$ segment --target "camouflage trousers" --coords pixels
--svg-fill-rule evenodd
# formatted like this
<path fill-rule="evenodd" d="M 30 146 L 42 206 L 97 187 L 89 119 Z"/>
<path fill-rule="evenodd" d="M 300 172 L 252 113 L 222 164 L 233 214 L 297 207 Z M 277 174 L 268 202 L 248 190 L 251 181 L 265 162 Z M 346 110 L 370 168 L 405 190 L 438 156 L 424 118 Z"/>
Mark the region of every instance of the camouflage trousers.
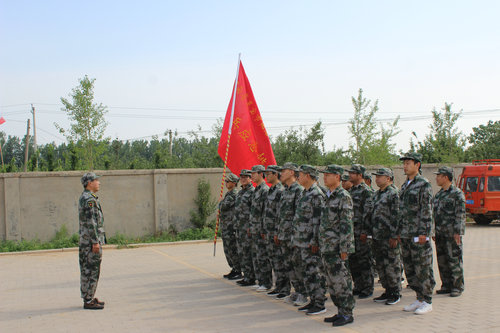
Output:
<path fill-rule="evenodd" d="M 303 282 L 303 277 L 301 271 L 300 272 L 302 258 L 301 260 L 300 252 L 298 248 L 292 246 L 290 240 L 281 240 L 280 244 L 283 266 L 283 271 L 278 271 L 277 275 L 283 275 L 283 279 L 288 281 L 282 292 L 287 294 L 290 293 L 291 287 L 292 285 L 295 292 L 307 296 L 307 294 Z"/>
<path fill-rule="evenodd" d="M 310 248 L 299 248 L 301 259 L 301 268 L 304 286 L 311 303 L 319 307 L 323 307 L 326 299 L 325 294 L 326 293 L 325 286 L 325 278 L 323 274 L 323 270 L 321 257 L 319 253 L 313 254 Z"/>
<path fill-rule="evenodd" d="M 383 240 L 373 240 L 372 245 L 373 253 L 375 258 L 377 271 L 383 287 L 388 294 L 395 294 L 400 295 L 401 289 L 401 263 L 400 248 L 399 243 L 396 248 L 390 248 L 388 238 Z"/>
<path fill-rule="evenodd" d="M 252 234 L 252 257 L 254 270 L 256 279 L 259 281 L 259 285 L 265 286 L 271 289 L 272 285 L 272 271 L 270 259 L 268 255 L 268 245 L 267 240 L 263 240 L 260 234 Z"/>
<path fill-rule="evenodd" d="M 255 273 L 253 268 L 252 253 L 252 239 L 247 234 L 246 230 L 236 230 L 236 237 L 237 243 L 238 255 L 240 259 L 240 266 L 241 270 L 244 274 L 244 280 L 247 281 L 255 282 Z"/>
<path fill-rule="evenodd" d="M 276 279 L 275 284 L 275 290 L 279 291 L 280 293 L 289 294 L 290 290 L 290 282 L 287 274 L 284 274 L 284 264 L 281 246 L 275 244 L 274 240 L 272 235 L 268 240 L 267 238 L 268 246 L 267 253 L 271 263 L 274 274 Z"/>
<path fill-rule="evenodd" d="M 86 301 L 89 301 L 93 299 L 95 294 L 99 278 L 100 272 L 100 267 L 102 259 L 102 246 L 100 249 L 99 253 L 93 253 L 91 244 L 87 245 L 80 245 L 79 250 L 80 282 L 81 297 Z"/>
<path fill-rule="evenodd" d="M 237 272 L 241 272 L 240 261 L 238 253 L 236 236 L 234 228 L 232 225 L 224 225 L 222 231 L 223 247 L 226 259 L 228 264 L 231 269 Z"/>
<path fill-rule="evenodd" d="M 322 262 L 327 285 L 328 291 L 333 302 L 338 309 L 338 315 L 352 315 L 355 304 L 352 287 L 352 278 L 348 266 L 340 257 L 338 253 L 322 253 Z"/>
<path fill-rule="evenodd" d="M 432 303 L 432 295 L 435 284 L 433 269 L 433 258 L 432 247 L 429 241 L 422 245 L 413 241 L 413 239 L 403 238 L 405 239 L 401 239 L 401 252 L 406 276 L 410 287 L 416 292 L 418 301 L 424 301 L 428 303 Z"/>
<path fill-rule="evenodd" d="M 374 289 L 374 279 L 372 265 L 372 260 L 371 240 L 368 239 L 364 244 L 359 239 L 355 239 L 355 252 L 349 256 L 349 264 L 350 270 L 354 284 L 354 288 L 357 292 L 362 293 L 368 295 L 372 294 Z"/>
<path fill-rule="evenodd" d="M 463 244 L 457 245 L 453 238 L 441 237 L 436 236 L 435 241 L 439 271 L 442 283 L 442 288 L 450 290 L 464 291 L 463 255 Z"/>

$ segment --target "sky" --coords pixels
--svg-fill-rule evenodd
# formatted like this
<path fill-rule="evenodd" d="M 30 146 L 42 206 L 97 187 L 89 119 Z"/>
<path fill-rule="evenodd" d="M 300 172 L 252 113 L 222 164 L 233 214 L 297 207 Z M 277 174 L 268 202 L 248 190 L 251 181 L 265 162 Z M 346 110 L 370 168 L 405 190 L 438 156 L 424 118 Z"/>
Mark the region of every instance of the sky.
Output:
<path fill-rule="evenodd" d="M 327 151 L 342 147 L 347 149 L 350 139 L 347 122 L 353 115 L 352 97 L 362 88 L 366 97 L 379 103 L 378 119 L 383 123 L 400 116 L 400 133 L 394 140 L 398 150 L 408 150 L 412 131 L 422 140 L 429 131 L 432 108 L 441 109 L 445 102 L 453 104 L 452 111 L 463 111 L 457 127 L 467 136 L 475 126 L 500 119 L 500 26 L 498 1 L 312 1 L 200 1 L 14 1 L 0 0 L 0 114 L 7 122 L 0 127 L 7 135 L 24 136 L 32 104 L 36 109 L 37 140 L 39 144 L 66 141 L 53 124 L 69 127 L 68 117 L 61 109 L 61 97 L 67 97 L 85 75 L 95 79 L 95 101 L 108 107 L 106 137 L 122 140 L 150 139 L 154 134 L 163 137 L 166 131 L 173 130 L 184 136 L 193 130 L 209 136 L 217 119 L 225 116 L 235 77 L 239 52 L 269 135 L 273 138 L 294 126 L 308 128 L 321 119 L 326 129 L 325 146 Z"/>

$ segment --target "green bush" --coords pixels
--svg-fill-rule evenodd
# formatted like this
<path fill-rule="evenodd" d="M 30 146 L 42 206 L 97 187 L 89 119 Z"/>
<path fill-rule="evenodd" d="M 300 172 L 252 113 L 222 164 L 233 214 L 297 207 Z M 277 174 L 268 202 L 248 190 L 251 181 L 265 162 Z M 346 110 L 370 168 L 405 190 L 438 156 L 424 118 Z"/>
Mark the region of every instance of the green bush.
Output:
<path fill-rule="evenodd" d="M 195 210 L 190 211 L 191 218 L 190 221 L 196 228 L 201 229 L 208 226 L 207 219 L 215 212 L 217 205 L 217 201 L 211 198 L 210 184 L 204 179 L 199 179 L 197 187 L 197 195 L 194 201 L 197 207 Z"/>

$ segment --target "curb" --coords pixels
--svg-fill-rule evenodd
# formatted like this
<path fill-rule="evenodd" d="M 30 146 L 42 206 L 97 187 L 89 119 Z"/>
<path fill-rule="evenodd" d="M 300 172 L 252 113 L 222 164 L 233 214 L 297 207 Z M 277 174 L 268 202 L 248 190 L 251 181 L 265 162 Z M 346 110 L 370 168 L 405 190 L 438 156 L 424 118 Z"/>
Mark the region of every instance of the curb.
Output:
<path fill-rule="evenodd" d="M 187 241 L 168 242 L 148 243 L 144 243 L 121 245 L 104 245 L 103 250 L 121 249 L 134 248 L 149 247 L 158 246 L 169 246 L 188 245 L 208 243 L 213 242 L 213 240 L 191 240 Z M 0 252 L 0 256 L 20 255 L 41 254 L 53 253 L 66 252 L 77 252 L 79 248 L 77 247 L 73 247 L 71 248 L 66 248 L 52 249 L 40 250 L 22 251 L 4 252 Z"/>

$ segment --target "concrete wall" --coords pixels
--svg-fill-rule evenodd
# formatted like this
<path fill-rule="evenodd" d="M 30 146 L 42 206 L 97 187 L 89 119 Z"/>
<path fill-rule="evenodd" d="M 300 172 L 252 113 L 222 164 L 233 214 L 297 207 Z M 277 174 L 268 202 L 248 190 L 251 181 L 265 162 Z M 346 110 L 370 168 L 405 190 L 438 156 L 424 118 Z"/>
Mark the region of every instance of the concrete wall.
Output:
<path fill-rule="evenodd" d="M 105 228 L 108 236 L 114 236 L 117 232 L 130 236 L 140 236 L 163 231 L 173 225 L 178 231 L 191 227 L 189 211 L 196 208 L 193 201 L 196 195 L 198 179 L 203 178 L 210 182 L 213 198 L 219 198 L 222 169 L 214 169 L 181 169 L 96 171 L 101 177 L 101 189 L 98 194 L 102 204 L 105 220 Z M 80 180 L 83 172 L 79 171 L 57 172 L 0 174 L 0 240 L 39 239 L 43 241 L 51 240 L 64 223 L 71 234 L 78 231 L 78 199 L 82 191 Z M 430 180 L 436 193 L 435 178 L 436 165 L 423 165 L 423 175 Z M 405 178 L 401 166 L 394 167 L 396 185 L 400 186 Z M 455 165 L 455 175 L 460 175 L 463 165 Z M 368 169 L 375 170 L 377 165 Z"/>

